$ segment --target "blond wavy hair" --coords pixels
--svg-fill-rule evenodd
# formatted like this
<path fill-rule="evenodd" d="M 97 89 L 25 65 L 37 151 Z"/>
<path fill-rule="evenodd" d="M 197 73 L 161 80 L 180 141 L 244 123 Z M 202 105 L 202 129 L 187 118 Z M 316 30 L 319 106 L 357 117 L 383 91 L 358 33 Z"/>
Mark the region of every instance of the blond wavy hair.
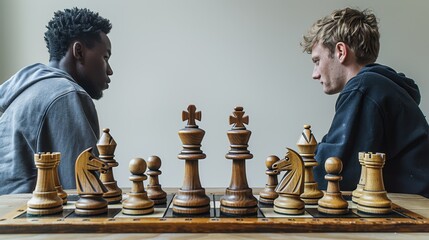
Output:
<path fill-rule="evenodd" d="M 332 14 L 320 19 L 313 24 L 306 35 L 303 36 L 303 40 L 301 43 L 304 52 L 311 54 L 314 45 L 320 43 L 324 46 L 329 49 L 332 58 L 335 51 L 335 47 L 338 42 L 343 42 L 349 46 L 355 54 L 357 63 L 362 64 L 374 63 L 378 56 L 380 45 L 379 41 L 380 35 L 378 29 L 378 24 L 376 16 L 369 10 L 360 11 L 360 10 L 349 8 L 344 8 L 346 9 L 335 10 Z"/>

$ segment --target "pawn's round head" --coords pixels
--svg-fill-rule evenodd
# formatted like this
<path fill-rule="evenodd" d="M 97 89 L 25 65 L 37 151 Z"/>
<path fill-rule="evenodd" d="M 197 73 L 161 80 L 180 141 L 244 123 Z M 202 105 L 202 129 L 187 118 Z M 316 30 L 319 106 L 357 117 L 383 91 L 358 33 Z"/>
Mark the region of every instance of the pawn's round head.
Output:
<path fill-rule="evenodd" d="M 343 166 L 342 161 L 337 157 L 329 157 L 325 162 L 325 169 L 328 174 L 337 174 L 341 173 Z"/>
<path fill-rule="evenodd" d="M 272 165 L 276 162 L 280 160 L 277 156 L 273 155 L 270 155 L 270 157 L 269 155 L 265 161 L 266 167 L 270 170 L 272 170 Z"/>
<path fill-rule="evenodd" d="M 136 175 L 140 175 L 144 174 L 145 171 L 147 166 L 145 160 L 142 158 L 133 158 L 135 159 L 131 159 L 131 160 L 129 163 L 129 169 L 132 174 Z"/>
<path fill-rule="evenodd" d="M 148 168 L 151 170 L 159 170 L 159 169 L 161 166 L 161 159 L 157 156 L 151 156 L 148 158 L 147 165 L 148 163 Z"/>

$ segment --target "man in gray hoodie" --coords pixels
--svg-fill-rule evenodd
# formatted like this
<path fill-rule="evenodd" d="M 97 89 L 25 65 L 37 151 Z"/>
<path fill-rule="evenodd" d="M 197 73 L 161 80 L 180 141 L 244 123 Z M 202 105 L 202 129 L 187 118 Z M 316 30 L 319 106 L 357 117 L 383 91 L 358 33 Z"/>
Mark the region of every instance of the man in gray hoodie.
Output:
<path fill-rule="evenodd" d="M 94 147 L 99 137 L 99 123 L 93 99 L 101 99 L 103 90 L 108 88 L 113 71 L 108 62 L 111 54 L 111 44 L 107 35 L 111 29 L 111 23 L 106 19 L 87 9 L 74 8 L 56 12 L 52 20 L 48 23 L 45 38 L 50 55 L 49 64 L 45 65 L 39 63 L 25 67 L 0 86 L 0 194 L 33 192 L 37 177 L 37 170 L 34 163 L 34 154 L 40 152 L 61 152 L 61 160 L 59 171 L 60 181 L 65 189 L 75 188 L 74 166 L 76 158 L 81 152 L 89 147 Z"/>

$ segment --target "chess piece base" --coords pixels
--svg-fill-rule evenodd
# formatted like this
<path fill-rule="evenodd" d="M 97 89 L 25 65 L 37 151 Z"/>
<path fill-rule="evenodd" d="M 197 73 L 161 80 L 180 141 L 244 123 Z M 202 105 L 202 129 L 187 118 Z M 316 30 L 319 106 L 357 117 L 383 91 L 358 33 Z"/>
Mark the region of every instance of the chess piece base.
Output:
<path fill-rule="evenodd" d="M 33 215 L 49 215 L 59 213 L 63 211 L 63 207 L 62 205 L 57 207 L 46 209 L 40 209 L 28 207 L 27 209 L 27 213 Z"/>
<path fill-rule="evenodd" d="M 302 214 L 304 213 L 305 205 L 304 201 L 301 200 L 299 196 L 295 195 L 284 194 L 280 194 L 278 198 L 274 201 L 274 211 L 278 213 L 285 214 L 297 215 Z"/>
<path fill-rule="evenodd" d="M 123 214 L 128 215 L 145 215 L 150 214 L 154 212 L 154 208 L 152 207 L 145 209 L 129 209 L 124 207 L 122 211 Z"/>
<path fill-rule="evenodd" d="M 78 215 L 96 215 L 106 213 L 108 210 L 108 203 L 104 198 L 103 200 L 102 195 L 86 195 L 82 194 L 84 195 L 80 195 L 80 199 L 75 203 L 75 208 L 76 206 L 75 213 Z"/>
<path fill-rule="evenodd" d="M 173 212 L 180 214 L 201 214 L 206 213 L 210 211 L 210 199 L 205 193 L 205 189 L 187 190 L 179 189 L 173 200 Z"/>
<path fill-rule="evenodd" d="M 158 205 L 165 204 L 167 202 L 167 198 L 162 198 L 158 199 L 150 199 L 155 203 L 153 204 Z"/>
<path fill-rule="evenodd" d="M 371 207 L 360 205 L 358 205 L 357 208 L 358 211 L 361 212 L 371 214 L 387 214 L 391 212 L 392 212 L 392 208 L 390 207 L 383 208 L 379 207 Z"/>
<path fill-rule="evenodd" d="M 220 200 L 221 205 L 220 212 L 231 215 L 238 215 L 242 214 L 244 215 L 253 214 L 257 213 L 257 206 L 258 200 L 254 197 L 250 188 L 237 190 L 227 188 L 224 196 Z"/>
<path fill-rule="evenodd" d="M 323 207 L 319 205 L 317 209 L 318 209 L 318 211 L 325 214 L 340 215 L 346 214 L 350 211 L 349 210 L 348 208 L 343 208 L 335 209 L 331 208 Z"/>

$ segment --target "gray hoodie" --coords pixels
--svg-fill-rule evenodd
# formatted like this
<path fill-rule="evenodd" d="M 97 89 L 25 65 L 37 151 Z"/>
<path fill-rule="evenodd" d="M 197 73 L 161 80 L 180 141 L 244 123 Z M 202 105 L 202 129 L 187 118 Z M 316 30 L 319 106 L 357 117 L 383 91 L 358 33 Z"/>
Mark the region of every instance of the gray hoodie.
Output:
<path fill-rule="evenodd" d="M 60 182 L 65 189 L 75 188 L 74 164 L 77 157 L 82 151 L 89 147 L 94 147 L 99 137 L 99 126 L 97 114 L 93 101 L 83 88 L 78 85 L 69 74 L 61 70 L 41 64 L 34 64 L 22 69 L 0 86 L 0 194 L 32 192 L 35 186 L 37 177 L 37 169 L 34 163 L 34 154 L 40 152 L 61 152 L 61 161 L 59 167 Z"/>

